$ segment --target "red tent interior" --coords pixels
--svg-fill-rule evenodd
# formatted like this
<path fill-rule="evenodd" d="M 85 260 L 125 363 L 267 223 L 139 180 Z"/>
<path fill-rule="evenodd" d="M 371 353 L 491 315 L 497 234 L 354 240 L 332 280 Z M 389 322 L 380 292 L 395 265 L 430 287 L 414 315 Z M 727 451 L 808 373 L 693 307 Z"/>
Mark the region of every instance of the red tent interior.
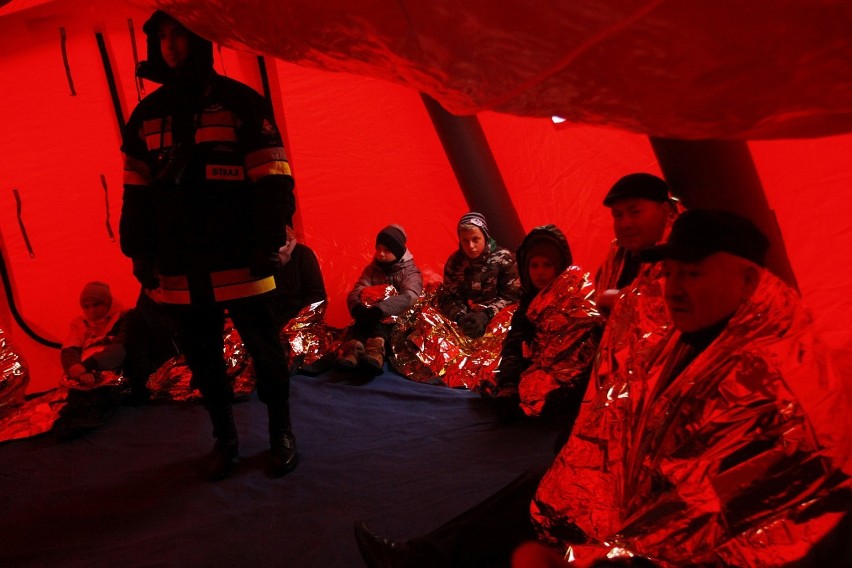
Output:
<path fill-rule="evenodd" d="M 216 70 L 263 90 L 257 55 L 263 53 L 277 118 L 284 130 L 297 182 L 298 228 L 302 240 L 317 252 L 330 294 L 329 323 L 346 325 L 344 295 L 369 257 L 377 230 L 394 221 L 407 228 L 410 248 L 428 280 L 439 280 L 444 261 L 455 246 L 455 222 L 469 207 L 418 93 L 427 93 L 452 113 L 477 115 L 524 229 L 556 222 L 568 235 L 576 263 L 592 272 L 605 254 L 612 233 L 602 196 L 615 179 L 634 171 L 662 172 L 648 138 L 747 140 L 768 201 L 778 221 L 799 288 L 844 376 L 852 369 L 852 272 L 847 268 L 852 241 L 852 139 L 851 8 L 845 3 L 823 0 L 749 3 L 606 0 L 595 5 L 539 1 L 526 3 L 522 11 L 497 10 L 492 2 L 327 2 L 191 1 L 92 2 L 13 0 L 0 5 L 0 105 L 7 134 L 0 139 L 5 184 L 0 193 L 0 243 L 11 281 L 10 296 L 25 322 L 42 337 L 60 342 L 78 309 L 78 291 L 88 279 L 106 280 L 124 305 L 134 302 L 138 289 L 116 240 L 121 203 L 120 131 L 97 38 L 101 33 L 125 119 L 138 99 L 133 48 L 146 57 L 141 24 L 159 6 L 216 43 Z M 31 367 L 31 393 L 57 385 L 59 353 L 35 343 L 15 322 L 6 295 L 0 302 L 0 325 Z M 556 127 L 551 114 L 570 119 Z"/>

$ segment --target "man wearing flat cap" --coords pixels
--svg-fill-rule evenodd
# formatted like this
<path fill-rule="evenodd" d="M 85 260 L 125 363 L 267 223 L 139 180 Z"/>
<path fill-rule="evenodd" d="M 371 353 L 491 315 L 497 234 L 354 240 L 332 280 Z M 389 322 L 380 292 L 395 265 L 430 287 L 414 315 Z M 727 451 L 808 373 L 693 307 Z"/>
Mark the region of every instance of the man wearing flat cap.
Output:
<path fill-rule="evenodd" d="M 815 337 L 808 312 L 802 306 L 796 293 L 763 267 L 769 241 L 749 220 L 726 211 L 690 210 L 676 219 L 666 242 L 641 254 L 644 261 L 662 261 L 665 302 L 674 327 L 653 349 L 649 362 L 625 366 L 608 378 L 578 421 L 574 435 L 543 478 L 530 510 L 541 539 L 564 548 L 585 541 L 616 555 L 638 554 L 668 565 L 700 564 L 750 566 L 783 564 L 800 558 L 840 517 L 825 507 L 849 488 L 848 410 L 841 387 Z M 569 543 L 565 536 L 572 533 L 582 538 Z"/>
<path fill-rule="evenodd" d="M 655 340 L 661 339 L 672 326 L 662 298 L 662 266 L 658 263 L 640 263 L 640 252 L 664 241 L 678 212 L 675 200 L 671 198 L 668 184 L 662 179 L 649 173 L 639 172 L 622 176 L 609 190 L 602 203 L 611 210 L 615 239 L 607 256 L 595 277 L 595 302 L 607 321 L 598 349 L 594 376 L 598 386 L 630 358 L 647 356 Z M 638 352 L 632 348 L 640 339 L 646 347 L 646 351 Z"/>
<path fill-rule="evenodd" d="M 524 550 L 525 566 L 556 566 L 568 558 L 580 565 L 659 566 L 781 566 L 807 558 L 807 565 L 820 565 L 814 545 L 834 529 L 848 507 L 850 488 L 849 408 L 840 385 L 813 331 L 811 320 L 795 292 L 762 266 L 769 242 L 749 220 L 725 211 L 691 210 L 678 217 L 666 242 L 643 253 L 643 260 L 662 262 L 665 277 L 664 298 L 674 326 L 663 339 L 654 342 L 651 356 L 634 358 L 611 374 L 582 409 L 569 440 L 533 491 L 534 476 L 524 476 L 490 499 L 426 536 L 399 543 L 376 537 L 362 524 L 356 526 L 356 537 L 369 566 L 475 565 L 483 553 L 503 566 L 522 539 L 536 537 Z M 533 492 L 529 522 L 518 514 L 519 497 Z M 632 347 L 639 352 L 647 347 L 639 341 Z M 488 519 L 504 519 L 504 529 Z"/>

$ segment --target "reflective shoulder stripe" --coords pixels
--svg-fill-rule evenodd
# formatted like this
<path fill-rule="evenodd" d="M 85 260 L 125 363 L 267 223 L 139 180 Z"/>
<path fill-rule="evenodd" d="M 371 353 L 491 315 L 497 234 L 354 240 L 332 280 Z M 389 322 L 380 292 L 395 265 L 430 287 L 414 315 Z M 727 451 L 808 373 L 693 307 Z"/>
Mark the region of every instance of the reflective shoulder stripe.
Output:
<path fill-rule="evenodd" d="M 188 290 L 169 290 L 163 287 L 161 298 L 164 303 L 171 304 L 180 304 L 187 305 L 191 303 L 190 298 L 190 294 Z"/>
<path fill-rule="evenodd" d="M 232 112 L 225 110 L 218 111 L 206 111 L 202 113 L 199 119 L 199 127 L 214 126 L 225 126 L 233 128 L 236 128 L 239 124 L 236 116 Z"/>
<path fill-rule="evenodd" d="M 261 149 L 247 154 L 245 160 L 247 175 L 253 182 L 267 175 L 293 175 L 290 166 L 282 147 L 275 147 Z"/>
<path fill-rule="evenodd" d="M 212 125 L 210 126 L 201 126 L 196 130 L 195 137 L 196 143 L 211 142 L 235 142 L 237 139 L 235 128 L 228 126 L 218 126 Z"/>
<path fill-rule="evenodd" d="M 135 185 L 146 186 L 150 185 L 151 177 L 150 167 L 145 162 L 124 154 L 124 166 L 123 183 L 126 185 Z"/>
<path fill-rule="evenodd" d="M 149 151 L 153 151 L 172 146 L 171 117 L 166 117 L 164 120 L 160 118 L 143 121 L 142 129 L 142 133 Z"/>

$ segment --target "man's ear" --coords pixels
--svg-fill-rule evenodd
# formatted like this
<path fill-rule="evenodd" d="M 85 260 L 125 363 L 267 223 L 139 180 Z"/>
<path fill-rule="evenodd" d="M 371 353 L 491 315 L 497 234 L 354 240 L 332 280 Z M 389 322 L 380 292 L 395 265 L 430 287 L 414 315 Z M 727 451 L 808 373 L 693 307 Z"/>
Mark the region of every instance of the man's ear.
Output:
<path fill-rule="evenodd" d="M 744 269 L 744 286 L 743 291 L 744 297 L 744 301 L 750 299 L 756 290 L 762 274 L 763 269 L 755 264 L 748 262 Z"/>

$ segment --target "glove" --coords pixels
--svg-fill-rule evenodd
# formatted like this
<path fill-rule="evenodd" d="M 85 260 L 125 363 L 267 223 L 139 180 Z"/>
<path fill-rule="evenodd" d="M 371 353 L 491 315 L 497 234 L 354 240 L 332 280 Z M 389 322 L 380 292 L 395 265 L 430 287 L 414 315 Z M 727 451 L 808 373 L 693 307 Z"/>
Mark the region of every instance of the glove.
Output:
<path fill-rule="evenodd" d="M 273 275 L 280 265 L 280 261 L 277 250 L 270 251 L 262 249 L 253 249 L 250 260 L 249 271 L 252 276 L 260 278 Z"/>
<path fill-rule="evenodd" d="M 160 284 L 155 265 L 153 261 L 147 258 L 132 258 L 132 263 L 133 267 L 132 271 L 134 276 L 144 289 L 153 290 L 159 288 Z"/>
<path fill-rule="evenodd" d="M 482 337 L 489 321 L 488 315 L 483 312 L 469 312 L 459 319 L 459 328 L 468 336 L 474 338 Z"/>
<path fill-rule="evenodd" d="M 373 324 L 377 324 L 382 319 L 383 315 L 381 309 L 377 306 L 368 307 L 359 303 L 352 308 L 351 313 L 356 320 L 363 321 Z"/>
<path fill-rule="evenodd" d="M 505 424 L 513 422 L 525 415 L 520 407 L 520 399 L 516 385 L 505 385 L 500 387 L 494 400 L 494 406 L 496 415 L 499 422 Z"/>

